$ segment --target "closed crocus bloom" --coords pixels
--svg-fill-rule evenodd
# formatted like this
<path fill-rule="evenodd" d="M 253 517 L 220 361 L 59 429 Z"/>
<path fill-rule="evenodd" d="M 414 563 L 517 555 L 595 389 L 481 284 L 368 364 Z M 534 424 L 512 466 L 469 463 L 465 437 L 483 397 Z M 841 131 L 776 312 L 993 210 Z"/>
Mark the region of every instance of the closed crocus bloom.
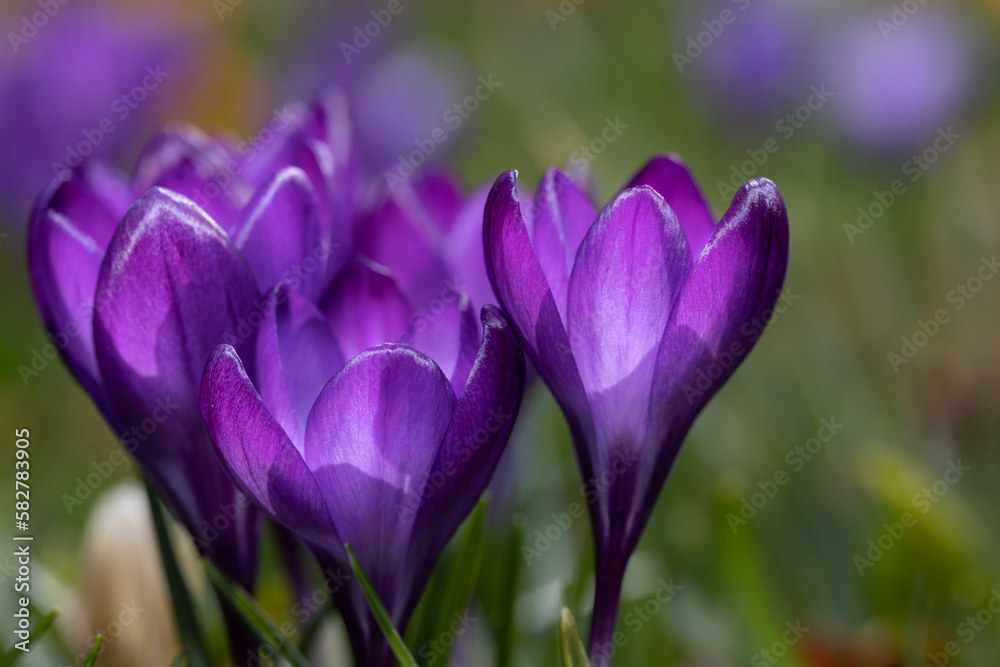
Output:
<path fill-rule="evenodd" d="M 235 482 L 270 516 L 311 546 L 321 564 L 332 571 L 349 571 L 343 544 L 349 542 L 398 628 L 405 628 L 441 550 L 477 501 L 491 479 L 516 417 L 524 382 L 524 355 L 503 314 L 493 305 L 481 309 L 482 334 L 466 297 L 459 299 L 460 323 L 450 337 L 414 332 L 405 298 L 385 269 L 367 262 L 348 267 L 318 306 L 282 286 L 279 305 L 262 326 L 257 342 L 256 369 L 247 373 L 240 352 L 226 345 L 216 349 L 205 370 L 202 385 L 202 410 L 208 429 Z M 355 581 L 333 589 L 359 665 L 378 667 L 395 663 Z M 405 337 L 412 345 L 389 342 Z"/>
<path fill-rule="evenodd" d="M 585 195 L 562 173 L 550 169 L 541 180 L 534 208 L 519 201 L 515 172 L 501 174 L 490 193 L 484 216 L 484 238 L 487 266 L 494 290 L 534 365 L 555 396 L 569 422 L 583 479 L 587 481 L 596 557 L 596 590 L 590 642 L 592 654 L 612 639 L 623 573 L 689 428 L 707 402 L 725 382 L 759 337 L 758 329 L 745 326 L 774 306 L 786 273 L 789 231 L 784 204 L 773 182 L 758 178 L 743 185 L 717 226 L 692 178 L 680 160 L 666 155 L 650 161 L 598 216 Z"/>
<path fill-rule="evenodd" d="M 440 308 L 439 301 L 456 299 L 460 292 L 466 292 L 474 304 L 483 305 L 496 302 L 484 265 L 482 249 L 482 214 L 489 188 L 481 187 L 468 194 L 461 191 L 451 178 L 440 172 L 426 172 L 405 181 L 400 180 L 392 189 L 388 190 L 362 219 L 357 232 L 357 245 L 361 253 L 390 269 L 416 309 L 426 316 Z"/>
<path fill-rule="evenodd" d="M 28 230 L 28 266 L 37 305 L 49 335 L 72 372 L 93 399 L 165 503 L 191 533 L 200 552 L 246 588 L 253 589 L 259 538 L 258 514 L 232 484 L 212 448 L 200 415 L 199 388 L 204 365 L 217 345 L 228 341 L 249 361 L 256 329 L 274 306 L 267 298 L 276 282 L 309 296 L 323 294 L 346 244 L 335 241 L 341 223 L 323 209 L 336 186 L 309 177 L 308 162 L 279 165 L 255 184 L 239 177 L 240 164 L 223 144 L 190 127 L 175 127 L 160 134 L 142 153 L 130 182 L 98 163 L 88 163 L 54 183 L 38 202 Z M 230 173 L 229 188 L 219 187 L 219 173 Z"/>

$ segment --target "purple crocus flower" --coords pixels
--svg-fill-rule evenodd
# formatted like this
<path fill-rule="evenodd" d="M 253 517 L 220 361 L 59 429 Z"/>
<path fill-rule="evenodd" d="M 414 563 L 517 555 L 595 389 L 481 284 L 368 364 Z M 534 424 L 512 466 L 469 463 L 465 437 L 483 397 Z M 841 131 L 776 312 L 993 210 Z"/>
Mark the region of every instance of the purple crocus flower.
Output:
<path fill-rule="evenodd" d="M 484 186 L 466 194 L 444 173 L 429 171 L 397 185 L 395 189 L 387 192 L 361 221 L 357 233 L 357 248 L 362 254 L 391 269 L 419 316 L 432 316 L 443 299 L 453 299 L 460 292 L 466 293 L 474 304 L 496 303 L 482 256 L 482 214 L 489 188 Z"/>
<path fill-rule="evenodd" d="M 148 129 L 150 120 L 159 118 L 191 75 L 190 61 L 182 55 L 181 30 L 168 16 L 156 16 L 156 20 L 114 10 L 105 3 L 60 5 L 50 20 L 37 4 L 0 9 L 0 19 L 5 48 L 0 51 L 0 126 L 17 129 L 0 134 L 0 151 L 5 157 L 0 163 L 0 209 L 12 215 L 8 224 L 22 224 L 29 214 L 33 197 L 66 165 L 76 166 L 81 158 L 87 156 L 118 160 L 136 148 L 141 133 Z"/>
<path fill-rule="evenodd" d="M 913 150 L 934 139 L 940 127 L 959 120 L 977 86 L 977 38 L 954 12 L 944 9 L 926 8 L 911 17 L 894 5 L 891 12 L 887 9 L 879 16 L 861 15 L 833 37 L 826 55 L 825 76 L 836 96 L 833 101 L 838 122 L 843 133 L 860 147 L 895 152 Z"/>
<path fill-rule="evenodd" d="M 140 157 L 130 182 L 98 162 L 87 163 L 55 182 L 40 199 L 30 222 L 27 245 L 29 274 L 38 308 L 50 339 L 125 446 L 136 458 L 153 487 L 192 535 L 199 550 L 244 587 L 253 589 L 259 537 L 258 515 L 246 499 L 237 492 L 213 450 L 201 418 L 199 387 L 204 366 L 215 346 L 226 341 L 251 360 L 255 328 L 275 306 L 265 297 L 278 282 L 309 296 L 323 294 L 343 255 L 342 224 L 333 214 L 339 188 L 328 179 L 350 169 L 329 159 L 332 150 L 310 124 L 325 112 L 315 112 L 276 143 L 270 170 L 251 181 L 240 176 L 252 159 L 190 127 L 174 126 L 153 139 Z"/>
<path fill-rule="evenodd" d="M 568 420 L 583 478 L 587 481 L 596 557 L 596 589 L 590 643 L 592 655 L 611 640 L 624 571 L 683 441 L 697 415 L 750 350 L 760 334 L 746 326 L 774 305 L 786 273 L 789 231 L 784 204 L 773 182 L 757 178 L 742 186 L 718 226 L 686 167 L 674 156 L 655 157 L 598 216 L 585 195 L 562 173 L 551 168 L 542 178 L 534 208 L 519 201 L 515 171 L 502 174 L 491 189 L 484 216 L 484 239 L 487 267 L 495 291 L 536 369 L 556 397 Z"/>
<path fill-rule="evenodd" d="M 459 324 L 447 333 L 415 330 L 405 296 L 384 267 L 362 260 L 347 268 L 318 305 L 281 286 L 279 305 L 263 324 L 257 342 L 255 371 L 244 368 L 244 355 L 228 345 L 217 348 L 204 371 L 201 408 L 210 433 L 234 480 L 267 514 L 308 543 L 323 566 L 333 572 L 349 572 L 343 544 L 349 542 L 398 628 L 405 628 L 441 550 L 478 500 L 493 474 L 516 417 L 524 383 L 524 361 L 521 349 L 502 312 L 492 305 L 481 309 L 482 336 L 468 298 L 461 294 L 456 306 Z M 355 581 L 335 588 L 333 594 L 344 619 L 358 665 L 376 667 L 395 663 Z"/>

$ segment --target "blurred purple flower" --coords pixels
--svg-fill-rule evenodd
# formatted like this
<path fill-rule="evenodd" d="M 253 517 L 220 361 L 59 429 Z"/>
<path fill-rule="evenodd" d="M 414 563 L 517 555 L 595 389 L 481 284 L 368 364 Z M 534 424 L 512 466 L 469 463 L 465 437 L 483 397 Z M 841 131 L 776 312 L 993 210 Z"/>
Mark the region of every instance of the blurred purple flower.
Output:
<path fill-rule="evenodd" d="M 399 184 L 385 195 L 362 220 L 357 232 L 359 252 L 385 266 L 396 276 L 409 301 L 417 310 L 417 317 L 434 317 L 441 308 L 440 300 L 457 298 L 460 292 L 467 293 L 476 308 L 496 301 L 486 272 L 482 246 L 482 214 L 489 188 L 485 185 L 468 194 L 461 192 L 450 177 L 440 172 L 428 171 Z"/>
<path fill-rule="evenodd" d="M 955 121 L 968 101 L 974 82 L 974 37 L 958 20 L 954 14 L 942 9 L 922 8 L 899 25 L 893 24 L 888 13 L 875 17 L 867 15 L 852 24 L 833 39 L 826 55 L 826 79 L 834 93 L 833 103 L 842 131 L 859 146 L 890 150 L 910 150 L 931 139 L 939 127 Z"/>
<path fill-rule="evenodd" d="M 6 13 L 2 18 L 8 48 L 0 49 L 0 126 L 6 129 L 0 136 L 0 204 L 19 225 L 27 216 L 31 200 L 69 162 L 79 164 L 74 157 L 102 157 L 119 161 L 147 128 L 149 118 L 158 116 L 171 96 L 168 88 L 180 86 L 185 75 L 178 30 L 167 22 L 122 15 L 100 5 L 72 6 L 57 5 L 60 11 L 37 28 L 31 21 L 34 14 L 43 14 L 34 4 L 25 16 Z"/>
<path fill-rule="evenodd" d="M 437 331 L 410 324 L 411 307 L 385 268 L 360 260 L 347 267 L 317 306 L 282 286 L 279 305 L 262 324 L 256 350 L 256 370 L 244 369 L 245 354 L 223 345 L 215 350 L 202 381 L 202 410 L 208 429 L 235 482 L 270 516 L 310 545 L 322 566 L 333 572 L 349 571 L 343 544 L 349 542 L 398 628 L 404 630 L 441 551 L 484 491 L 497 465 L 517 415 L 524 382 L 524 356 L 502 313 L 493 305 L 482 308 L 482 337 L 469 301 L 463 294 L 452 304 L 458 324 Z M 396 664 L 357 584 L 352 581 L 332 591 L 350 636 L 357 664 L 378 667 Z"/>
<path fill-rule="evenodd" d="M 714 111 L 742 122 L 749 119 L 772 120 L 771 116 L 780 112 L 811 84 L 818 63 L 814 53 L 816 11 L 810 4 L 791 0 L 741 0 L 709 4 L 710 9 L 698 4 L 697 19 L 686 22 L 685 42 L 678 45 L 676 52 L 688 57 L 696 56 L 690 64 L 675 58 L 675 63 L 683 74 L 691 71 L 692 80 L 706 91 Z"/>
<path fill-rule="evenodd" d="M 611 641 L 624 570 L 689 429 L 702 408 L 732 374 L 760 336 L 745 326 L 774 305 L 785 276 L 788 253 L 788 226 L 784 204 L 773 182 L 758 178 L 742 186 L 717 226 L 696 184 L 681 161 L 667 156 L 653 159 L 599 215 L 582 192 L 563 173 L 551 168 L 541 180 L 534 207 L 520 201 L 515 171 L 502 174 L 494 184 L 484 212 L 484 241 L 487 267 L 494 290 L 536 369 L 554 394 L 569 422 L 583 479 L 587 485 L 596 556 L 596 589 L 590 644 L 592 654 Z"/>
<path fill-rule="evenodd" d="M 335 104 L 313 106 L 289 117 L 264 151 L 242 152 L 187 126 L 174 126 L 152 139 L 140 157 L 130 182 L 98 162 L 88 162 L 54 181 L 37 204 L 28 231 L 28 268 L 37 306 L 50 339 L 143 470 L 153 487 L 191 533 L 200 552 L 246 588 L 253 589 L 259 534 L 257 515 L 237 493 L 213 450 L 202 421 L 199 398 L 200 377 L 210 354 L 220 343 L 229 342 L 250 360 L 255 329 L 274 306 L 267 298 L 276 282 L 307 295 L 323 294 L 351 242 L 339 216 L 338 197 L 351 188 L 331 181 L 354 170 L 337 162 L 337 144 L 351 133 L 348 119 Z M 35 371 L 22 369 L 26 382 Z"/>

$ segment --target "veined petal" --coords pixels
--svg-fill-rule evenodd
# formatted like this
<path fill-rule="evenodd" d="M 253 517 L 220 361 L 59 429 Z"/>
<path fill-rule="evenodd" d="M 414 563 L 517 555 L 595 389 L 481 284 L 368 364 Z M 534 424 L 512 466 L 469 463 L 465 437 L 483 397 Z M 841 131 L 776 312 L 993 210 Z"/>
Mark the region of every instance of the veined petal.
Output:
<path fill-rule="evenodd" d="M 592 440 L 593 426 L 588 403 L 568 337 L 544 273 L 535 254 L 525 223 L 518 197 L 516 172 L 508 171 L 499 177 L 491 190 L 484 213 L 483 237 L 487 271 L 496 296 L 531 360 L 565 412 L 573 432 L 588 442 Z M 589 460 L 580 459 L 585 478 L 590 476 Z"/>
<path fill-rule="evenodd" d="M 597 432 L 598 454 L 604 466 L 623 450 L 634 451 L 644 438 L 656 354 L 677 295 L 690 271 L 691 260 L 684 234 L 674 214 L 659 195 L 648 186 L 623 191 L 607 206 L 580 245 L 569 283 L 568 306 L 568 326 L 570 342 L 591 407 Z"/>
<path fill-rule="evenodd" d="M 754 179 L 741 187 L 691 273 L 679 296 L 657 355 L 653 397 L 650 406 L 650 419 L 662 440 L 649 449 L 657 452 L 656 460 L 641 468 L 652 481 L 641 485 L 655 494 L 668 473 L 685 435 L 699 412 L 732 374 L 749 352 L 760 335 L 759 327 L 753 325 L 754 318 L 761 320 L 778 299 L 787 268 L 789 241 L 788 219 L 784 203 L 775 185 L 767 179 Z"/>
<path fill-rule="evenodd" d="M 299 451 L 303 453 L 306 420 L 319 392 L 343 365 L 344 360 L 325 316 L 308 300 L 286 285 L 280 285 L 270 294 L 273 307 L 267 310 L 256 339 L 256 383 L 265 405 Z"/>
<path fill-rule="evenodd" d="M 197 539 L 203 531 L 202 522 L 213 520 L 220 507 L 233 502 L 235 492 L 210 448 L 201 417 L 198 395 L 203 367 L 213 349 L 236 331 L 238 320 L 252 313 L 257 292 L 252 275 L 222 229 L 185 197 L 155 188 L 129 210 L 113 237 L 100 270 L 94 324 L 94 339 L 97 362 L 115 408 L 123 424 L 142 428 L 143 438 L 130 448 L 155 484 Z M 207 548 L 224 548 L 225 539 Z"/>
<path fill-rule="evenodd" d="M 221 344 L 212 354 L 206 366 L 201 386 L 200 402 L 202 414 L 210 436 L 234 483 L 272 518 L 308 541 L 332 549 L 337 548 L 338 536 L 317 483 L 301 455 L 281 427 L 269 413 L 246 373 L 239 357 L 231 346 Z"/>
<path fill-rule="evenodd" d="M 398 614 L 406 592 L 407 547 L 413 524 L 413 515 L 405 511 L 407 501 L 420 496 L 455 409 L 456 397 L 447 379 L 431 359 L 406 346 L 386 345 L 365 351 L 349 362 L 321 392 L 307 422 L 305 460 L 317 479 L 341 538 L 351 545 L 392 615 Z"/>
<path fill-rule="evenodd" d="M 406 334 L 399 338 L 398 342 L 409 344 L 435 361 L 451 382 L 456 395 L 462 391 L 477 355 L 480 340 L 479 327 L 473 306 L 466 294 L 459 291 L 442 291 L 441 296 L 427 308 L 417 311 Z"/>
<path fill-rule="evenodd" d="M 37 204 L 28 229 L 27 250 L 29 276 L 39 312 L 46 328 L 76 378 L 92 397 L 111 422 L 116 421 L 107 398 L 94 352 L 92 320 L 98 273 L 109 241 L 118 222 L 127 208 L 128 189 L 124 182 L 108 169 L 96 164 L 88 164 L 70 175 L 68 181 L 55 181 Z"/>
<path fill-rule="evenodd" d="M 539 186 L 535 201 L 532 243 L 539 262 L 546 276 L 562 320 L 566 321 L 569 278 L 579 246 L 596 219 L 596 213 L 588 198 L 569 177 L 554 168 L 550 168 L 545 172 Z"/>
<path fill-rule="evenodd" d="M 359 232 L 359 251 L 367 257 L 389 268 L 405 292 L 409 301 L 418 308 L 430 303 L 455 277 L 450 275 L 440 252 L 443 242 L 445 224 L 424 203 L 417 185 L 402 184 L 375 207 L 365 218 Z M 430 194 L 426 198 L 435 199 Z"/>
<path fill-rule="evenodd" d="M 250 196 L 247 188 L 238 178 L 239 165 L 224 147 L 200 130 L 192 126 L 177 124 L 168 128 L 148 142 L 137 162 L 133 178 L 133 189 L 141 195 L 151 188 L 158 187 L 181 194 L 198 205 L 218 224 L 229 233 L 238 222 L 238 211 Z"/>
<path fill-rule="evenodd" d="M 377 264 L 363 260 L 356 260 L 343 270 L 324 299 L 321 307 L 327 316 L 344 358 L 348 360 L 368 348 L 385 342 L 399 342 L 405 339 L 414 312 L 388 270 Z"/>
<path fill-rule="evenodd" d="M 240 223 L 233 234 L 233 241 L 253 270 L 260 293 L 266 293 L 281 280 L 294 281 L 303 294 L 315 300 L 319 298 L 327 273 L 326 263 L 331 253 L 332 238 L 324 237 L 316 194 L 306 174 L 298 168 L 286 168 L 276 173 L 261 186 L 242 213 Z"/>
<path fill-rule="evenodd" d="M 413 531 L 414 540 L 411 551 L 428 569 L 486 489 L 499 461 L 517 417 L 525 381 L 525 363 L 521 346 L 499 308 L 487 305 L 482 310 L 483 337 L 472 372 L 459 397 L 455 411 L 422 493 L 405 506 L 409 511 L 419 507 Z M 425 572 L 418 572 L 417 581 L 422 580 Z"/>
<path fill-rule="evenodd" d="M 634 176 L 627 187 L 650 186 L 662 196 L 676 215 L 685 233 L 693 258 L 697 259 L 713 232 L 715 225 L 709 208 L 693 177 L 682 160 L 676 155 L 669 154 L 655 157 Z"/>

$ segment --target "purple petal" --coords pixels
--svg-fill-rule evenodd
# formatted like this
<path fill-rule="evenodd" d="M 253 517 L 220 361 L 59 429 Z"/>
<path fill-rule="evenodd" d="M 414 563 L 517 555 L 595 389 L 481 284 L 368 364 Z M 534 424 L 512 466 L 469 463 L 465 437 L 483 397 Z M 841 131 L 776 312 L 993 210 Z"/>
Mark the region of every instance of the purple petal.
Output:
<path fill-rule="evenodd" d="M 309 413 L 320 391 L 343 365 L 344 361 L 324 315 L 309 301 L 287 286 L 280 286 L 270 295 L 274 306 L 266 313 L 256 340 L 256 384 L 268 409 L 300 452 L 304 451 L 305 424 Z"/>
<path fill-rule="evenodd" d="M 303 294 L 318 300 L 327 274 L 327 261 L 331 253 L 332 238 L 324 237 L 316 194 L 306 174 L 298 168 L 288 168 L 278 172 L 261 186 L 241 215 L 241 221 L 233 236 L 234 243 L 244 256 L 254 273 L 259 291 L 265 294 L 281 280 L 293 281 Z"/>
<path fill-rule="evenodd" d="M 473 304 L 480 306 L 497 303 L 486 269 L 483 248 L 483 215 L 490 188 L 488 184 L 479 188 L 468 196 L 456 215 L 448 234 L 442 253 L 447 265 L 452 268 L 456 287 L 468 294 Z"/>
<path fill-rule="evenodd" d="M 442 446 L 438 452 L 425 489 L 421 495 L 413 532 L 414 540 L 411 550 L 419 559 L 425 557 L 428 569 L 485 490 L 495 470 L 517 417 L 525 380 L 525 364 L 522 349 L 501 310 L 493 306 L 485 306 L 482 311 L 483 337 L 473 370 L 461 394 Z"/>
<path fill-rule="evenodd" d="M 546 276 L 562 320 L 566 321 L 569 278 L 579 246 L 596 218 L 596 212 L 585 194 L 579 190 L 570 178 L 558 170 L 550 168 L 545 173 L 539 185 L 535 203 L 532 242 L 538 260 Z"/>
<path fill-rule="evenodd" d="M 445 223 L 424 206 L 418 190 L 414 187 L 403 185 L 381 203 L 364 219 L 359 233 L 358 246 L 361 253 L 390 269 L 410 301 L 419 308 L 428 305 L 453 279 L 439 251 L 443 244 Z"/>
<path fill-rule="evenodd" d="M 641 467 L 645 476 L 652 480 L 639 487 L 657 493 L 691 424 L 704 406 L 732 374 L 749 352 L 760 335 L 761 322 L 776 303 L 787 269 L 789 234 L 785 205 L 775 185 L 767 179 L 755 179 L 742 186 L 692 271 L 679 296 L 657 356 L 650 413 L 653 431 L 663 439 L 647 449 L 656 454 L 656 459 Z M 647 509 L 653 500 L 640 498 Z"/>
<path fill-rule="evenodd" d="M 591 442 L 593 429 L 589 406 L 569 341 L 550 289 L 529 238 L 517 193 L 516 172 L 510 171 L 499 176 L 492 189 L 485 208 L 483 233 L 486 265 L 494 291 L 532 362 L 562 407 L 575 437 Z M 589 462 L 581 461 L 585 478 L 590 476 Z"/>
<path fill-rule="evenodd" d="M 168 128 L 148 142 L 137 163 L 133 179 L 133 187 L 137 193 L 145 193 L 149 188 L 160 187 L 183 195 L 205 210 L 212 219 L 228 232 L 237 224 L 239 210 L 249 197 L 246 187 L 236 176 L 240 168 L 239 164 L 223 146 L 197 128 L 186 125 L 176 125 Z"/>
<path fill-rule="evenodd" d="M 636 187 L 642 185 L 649 185 L 661 195 L 676 215 L 685 233 L 693 258 L 697 259 L 714 230 L 714 220 L 703 196 L 684 162 L 677 156 L 672 154 L 655 157 L 634 176 L 627 187 Z"/>
<path fill-rule="evenodd" d="M 571 347 L 589 400 L 597 433 L 595 454 L 602 461 L 597 467 L 602 470 L 623 450 L 634 451 L 644 438 L 656 354 L 676 297 L 690 271 L 691 259 L 684 233 L 671 209 L 655 191 L 646 186 L 623 191 L 606 207 L 580 246 L 569 282 L 568 307 L 568 328 Z"/>
<path fill-rule="evenodd" d="M 54 344 L 60 349 L 71 371 L 113 424 L 115 419 L 103 386 L 93 347 L 93 312 L 98 273 L 108 243 L 119 220 L 127 207 L 127 186 L 111 172 L 94 163 L 72 173 L 67 181 L 53 183 L 37 205 L 28 230 L 27 249 L 29 275 L 39 312 Z"/>
<path fill-rule="evenodd" d="M 322 307 L 327 316 L 344 358 L 350 359 L 369 347 L 387 342 L 396 342 L 406 339 L 410 319 L 413 311 L 388 271 L 375 263 L 358 260 L 343 270 L 323 301 Z"/>
<path fill-rule="evenodd" d="M 154 188 L 131 208 L 117 229 L 100 270 L 94 324 L 94 344 L 99 367 L 118 415 L 140 439 L 129 447 L 161 493 L 197 539 L 204 534 L 204 522 L 213 520 L 220 509 L 235 500 L 235 492 L 211 449 L 201 418 L 198 394 L 203 367 L 213 349 L 228 337 L 235 337 L 238 321 L 254 312 L 257 291 L 251 273 L 223 231 L 194 204 L 178 194 Z M 240 540 L 241 522 L 233 522 L 226 540 L 217 540 L 206 546 L 210 550 L 227 548 L 231 540 Z"/>
<path fill-rule="evenodd" d="M 407 591 L 406 568 L 413 516 L 404 508 L 421 493 L 455 410 L 456 397 L 447 379 L 431 359 L 405 346 L 388 345 L 368 350 L 353 359 L 325 386 L 310 415 L 306 431 L 305 460 L 315 475 L 342 539 L 351 545 L 393 617 L 398 617 Z"/>
<path fill-rule="evenodd" d="M 465 384 L 476 357 L 480 342 L 479 326 L 474 309 L 467 295 L 462 292 L 442 292 L 441 297 L 432 302 L 429 307 L 418 310 L 410 319 L 411 328 L 397 341 L 408 344 L 433 359 L 450 380 L 456 394 L 460 393 Z"/>
<path fill-rule="evenodd" d="M 315 544 L 334 546 L 339 539 L 317 483 L 298 450 L 268 411 L 249 379 L 239 357 L 231 346 L 221 345 L 212 354 L 206 366 L 201 386 L 200 401 L 202 414 L 212 441 L 234 483 L 271 517 L 298 535 Z"/>

